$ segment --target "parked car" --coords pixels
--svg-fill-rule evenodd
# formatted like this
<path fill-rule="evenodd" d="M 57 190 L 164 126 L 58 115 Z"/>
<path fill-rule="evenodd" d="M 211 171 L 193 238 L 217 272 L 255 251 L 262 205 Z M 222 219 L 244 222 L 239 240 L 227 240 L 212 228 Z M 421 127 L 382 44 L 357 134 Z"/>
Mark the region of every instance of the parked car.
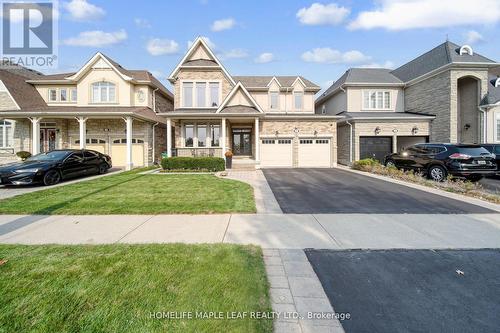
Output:
<path fill-rule="evenodd" d="M 500 175 L 500 144 L 481 144 L 481 146 L 488 150 L 490 153 L 495 154 L 495 159 L 497 166 L 497 175 Z"/>
<path fill-rule="evenodd" d="M 65 150 L 55 150 L 45 153 L 35 155 L 21 162 L 8 164 L 0 168 L 0 184 L 15 185 L 27 185 L 40 183 L 46 185 L 54 185 L 58 183 L 62 180 L 96 174 L 102 174 L 108 171 L 112 166 L 111 157 L 92 150 L 77 150 L 67 149 Z"/>
<path fill-rule="evenodd" d="M 438 181 L 443 181 L 450 175 L 457 177 L 465 178 L 471 181 L 477 181 L 486 176 L 495 174 L 497 170 L 497 166 L 495 160 L 495 155 L 479 145 L 465 144 L 453 144 L 427 143 L 414 145 L 406 149 L 399 153 L 391 154 L 386 156 L 384 162 L 385 166 L 394 166 L 398 168 L 423 172 L 431 179 Z"/>

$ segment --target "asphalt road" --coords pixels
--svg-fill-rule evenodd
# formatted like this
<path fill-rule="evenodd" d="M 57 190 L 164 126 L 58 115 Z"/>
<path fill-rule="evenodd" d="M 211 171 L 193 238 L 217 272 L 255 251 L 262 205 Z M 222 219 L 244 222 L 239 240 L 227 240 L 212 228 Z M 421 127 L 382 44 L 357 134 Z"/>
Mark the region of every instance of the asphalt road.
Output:
<path fill-rule="evenodd" d="M 352 213 L 385 214 L 453 214 L 488 213 L 496 213 L 493 211 L 482 207 L 401 185 L 339 169 L 263 169 L 264 174 L 281 208 L 284 213 L 307 214 Z"/>
<path fill-rule="evenodd" d="M 381 332 L 385 333 L 398 332 L 498 332 L 500 325 L 500 264 L 500 249 L 490 250 L 394 250 L 372 251 L 359 250 L 351 251 L 317 250 L 306 250 L 307 255 L 336 313 L 349 313 L 351 318 L 341 322 L 346 332 Z M 463 275 L 458 274 L 456 270 L 463 271 Z"/>

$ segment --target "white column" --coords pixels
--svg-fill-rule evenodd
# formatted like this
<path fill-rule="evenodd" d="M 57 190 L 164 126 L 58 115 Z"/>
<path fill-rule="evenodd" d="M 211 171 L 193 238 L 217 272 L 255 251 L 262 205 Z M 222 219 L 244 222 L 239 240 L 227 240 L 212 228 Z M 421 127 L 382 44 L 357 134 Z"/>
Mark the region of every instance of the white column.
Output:
<path fill-rule="evenodd" d="M 130 116 L 125 118 L 126 126 L 126 138 L 127 144 L 126 148 L 127 154 L 126 169 L 130 171 L 133 167 L 132 156 L 132 126 L 133 120 Z"/>
<path fill-rule="evenodd" d="M 255 118 L 255 156 L 255 160 L 257 163 L 260 162 L 260 142 L 259 135 L 260 137 L 259 122 L 259 118 Z"/>
<path fill-rule="evenodd" d="M 28 118 L 31 120 L 32 124 L 32 155 L 37 155 L 40 151 L 40 122 L 41 118 L 39 117 L 31 117 L 33 118 Z"/>
<path fill-rule="evenodd" d="M 225 160 L 226 144 L 226 119 L 224 118 L 222 118 L 221 123 L 221 136 L 220 141 L 221 139 L 222 156 Z"/>
<path fill-rule="evenodd" d="M 167 118 L 167 155 L 168 157 L 172 157 L 172 138 L 171 123 L 171 119 L 169 118 Z"/>
<path fill-rule="evenodd" d="M 77 122 L 78 120 L 79 126 L 79 135 L 80 145 L 80 149 L 85 149 L 86 145 L 86 122 L 88 118 L 84 117 L 76 117 Z"/>

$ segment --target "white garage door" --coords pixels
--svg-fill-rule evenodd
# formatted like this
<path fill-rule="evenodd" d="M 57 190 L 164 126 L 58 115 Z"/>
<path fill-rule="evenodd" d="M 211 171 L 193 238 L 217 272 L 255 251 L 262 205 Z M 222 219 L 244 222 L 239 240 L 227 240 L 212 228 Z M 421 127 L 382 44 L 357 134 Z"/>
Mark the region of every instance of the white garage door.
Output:
<path fill-rule="evenodd" d="M 330 139 L 325 139 L 307 138 L 299 140 L 298 159 L 298 167 L 331 167 L 331 144 Z"/>
<path fill-rule="evenodd" d="M 293 162 L 292 139 L 262 139 L 260 148 L 261 150 L 261 167 L 292 167 Z"/>
<path fill-rule="evenodd" d="M 102 139 L 92 138 L 87 138 L 86 141 L 86 146 L 85 144 L 86 149 L 93 150 L 100 152 L 104 154 L 105 153 L 105 149 L 106 141 Z M 71 146 L 72 149 L 80 149 L 80 140 L 78 139 L 79 140 L 75 140 Z"/>
<path fill-rule="evenodd" d="M 111 152 L 111 157 L 113 166 L 126 166 L 127 156 L 127 149 L 126 139 L 115 139 L 112 141 Z M 134 167 L 144 166 L 144 141 L 141 139 L 132 139 L 132 162 Z"/>

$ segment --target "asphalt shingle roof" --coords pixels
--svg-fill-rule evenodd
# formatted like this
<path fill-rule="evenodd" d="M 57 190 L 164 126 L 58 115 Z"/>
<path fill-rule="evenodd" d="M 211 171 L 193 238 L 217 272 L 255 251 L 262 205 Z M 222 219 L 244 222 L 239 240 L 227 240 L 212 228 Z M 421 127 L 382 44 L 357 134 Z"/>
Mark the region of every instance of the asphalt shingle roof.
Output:
<path fill-rule="evenodd" d="M 298 77 L 303 81 L 307 88 L 315 88 L 320 89 L 320 87 L 311 81 L 308 80 L 301 76 L 237 76 L 233 76 L 233 78 L 236 82 L 240 81 L 245 87 L 260 88 L 265 88 L 269 83 L 272 79 L 274 77 L 278 80 L 282 87 L 291 87 L 297 78 Z"/>
<path fill-rule="evenodd" d="M 40 95 L 36 88 L 30 84 L 26 82 L 26 77 L 12 73 L 11 71 L 0 69 L 0 79 L 5 85 L 12 96 L 21 109 L 21 111 L 32 108 L 41 107 L 45 107 L 46 103 Z"/>
<path fill-rule="evenodd" d="M 481 105 L 491 105 L 500 102 L 500 85 L 499 87 L 495 87 L 495 83 L 498 77 L 494 75 L 493 75 L 489 77 L 488 82 L 488 92 L 481 102 Z"/>

